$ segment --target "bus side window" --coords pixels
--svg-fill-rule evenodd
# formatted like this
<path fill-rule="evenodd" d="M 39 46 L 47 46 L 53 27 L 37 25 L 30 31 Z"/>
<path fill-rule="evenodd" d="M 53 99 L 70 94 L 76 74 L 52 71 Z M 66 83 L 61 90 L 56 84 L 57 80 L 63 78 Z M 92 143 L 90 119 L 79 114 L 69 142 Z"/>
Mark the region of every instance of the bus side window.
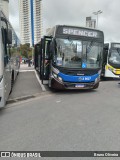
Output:
<path fill-rule="evenodd" d="M 8 51 L 8 55 L 10 59 L 12 56 L 12 51 L 11 53 L 12 47 L 12 37 L 13 39 L 12 35 L 12 31 L 9 25 L 8 23 L 8 33 L 7 37 L 8 49 L 7 47 Z"/>
<path fill-rule="evenodd" d="M 1 25 L 2 39 L 3 47 L 4 61 L 4 66 L 6 66 L 8 64 L 9 60 L 10 56 L 9 58 L 9 39 L 10 35 L 9 37 L 8 23 L 7 20 L 3 17 L 1 17 Z"/>
<path fill-rule="evenodd" d="M 4 45 L 5 43 L 5 37 L 4 32 L 4 28 L 2 26 L 1 30 L 2 36 L 2 41 Z"/>
<path fill-rule="evenodd" d="M 50 41 L 48 41 L 46 45 L 46 56 L 49 60 L 50 58 Z"/>
<path fill-rule="evenodd" d="M 3 45 L 4 59 L 4 66 L 5 64 L 5 67 L 8 62 L 8 56 L 7 51 L 8 53 L 7 48 L 7 30 L 2 27 L 1 31 L 2 33 L 2 39 Z"/>
<path fill-rule="evenodd" d="M 53 55 L 53 42 L 51 41 L 49 48 L 50 55 L 50 59 L 54 58 L 52 57 Z"/>

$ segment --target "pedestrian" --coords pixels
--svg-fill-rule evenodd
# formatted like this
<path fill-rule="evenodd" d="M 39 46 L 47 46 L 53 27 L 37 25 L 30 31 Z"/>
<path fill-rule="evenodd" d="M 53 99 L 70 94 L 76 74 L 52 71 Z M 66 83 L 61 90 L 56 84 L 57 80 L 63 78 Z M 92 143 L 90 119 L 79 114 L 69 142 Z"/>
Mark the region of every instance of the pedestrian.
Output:
<path fill-rule="evenodd" d="M 29 58 L 28 59 L 28 67 L 31 67 L 31 62 Z"/>

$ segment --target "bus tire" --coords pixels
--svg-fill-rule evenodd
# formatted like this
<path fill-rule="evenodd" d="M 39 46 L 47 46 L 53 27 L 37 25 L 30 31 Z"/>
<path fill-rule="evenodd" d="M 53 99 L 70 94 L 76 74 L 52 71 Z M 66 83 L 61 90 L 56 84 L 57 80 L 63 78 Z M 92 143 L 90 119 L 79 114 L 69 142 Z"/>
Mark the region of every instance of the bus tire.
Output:
<path fill-rule="evenodd" d="M 102 76 L 101 79 L 102 81 L 106 81 L 106 77 Z"/>
<path fill-rule="evenodd" d="M 99 87 L 99 83 L 97 83 L 93 88 L 93 89 L 97 89 Z"/>
<path fill-rule="evenodd" d="M 14 72 L 12 72 L 11 81 L 11 86 L 10 95 L 11 93 L 13 88 L 14 80 Z"/>

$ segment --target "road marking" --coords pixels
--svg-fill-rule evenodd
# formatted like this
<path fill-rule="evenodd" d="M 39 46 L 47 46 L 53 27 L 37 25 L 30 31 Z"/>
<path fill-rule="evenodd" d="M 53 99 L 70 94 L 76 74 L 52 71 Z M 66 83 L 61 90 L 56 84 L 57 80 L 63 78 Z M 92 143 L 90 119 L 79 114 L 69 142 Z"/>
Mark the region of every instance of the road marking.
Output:
<path fill-rule="evenodd" d="M 34 70 L 19 70 L 19 72 L 34 72 Z"/>
<path fill-rule="evenodd" d="M 16 102 L 29 99 L 32 98 L 36 97 L 33 95 L 28 95 L 26 96 L 18 97 L 13 99 L 9 99 L 7 102 L 7 104 L 15 103 Z"/>
<path fill-rule="evenodd" d="M 41 82 L 41 80 L 40 80 L 36 70 L 34 70 L 36 77 L 42 89 L 42 91 L 44 91 L 45 93 L 46 90 L 44 86 Z"/>
<path fill-rule="evenodd" d="M 57 100 L 56 103 L 60 103 L 61 101 L 62 100 Z"/>

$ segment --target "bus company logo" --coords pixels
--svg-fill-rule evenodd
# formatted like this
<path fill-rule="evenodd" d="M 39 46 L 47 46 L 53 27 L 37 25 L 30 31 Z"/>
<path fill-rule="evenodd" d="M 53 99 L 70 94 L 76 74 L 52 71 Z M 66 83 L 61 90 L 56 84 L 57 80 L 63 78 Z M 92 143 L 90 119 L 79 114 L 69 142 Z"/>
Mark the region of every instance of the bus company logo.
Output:
<path fill-rule="evenodd" d="M 83 81 L 84 79 L 84 77 L 79 77 L 78 79 L 79 81 Z"/>
<path fill-rule="evenodd" d="M 84 76 L 86 74 L 78 73 L 77 72 L 77 76 Z"/>
<path fill-rule="evenodd" d="M 97 32 L 93 31 L 86 30 L 80 29 L 67 28 L 63 28 L 63 34 L 67 34 L 81 36 L 92 37 L 97 38 L 98 36 Z"/>

